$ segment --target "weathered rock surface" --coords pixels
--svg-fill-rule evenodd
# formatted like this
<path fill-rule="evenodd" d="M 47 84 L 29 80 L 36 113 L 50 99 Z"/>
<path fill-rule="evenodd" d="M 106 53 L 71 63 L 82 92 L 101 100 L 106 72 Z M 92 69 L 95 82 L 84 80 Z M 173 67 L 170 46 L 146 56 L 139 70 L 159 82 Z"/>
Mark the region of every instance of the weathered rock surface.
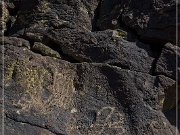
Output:
<path fill-rule="evenodd" d="M 84 1 L 76 0 L 69 0 L 71 1 L 65 0 L 61 1 L 57 0 L 50 1 L 44 0 L 41 1 L 37 0 L 30 1 L 26 0 L 24 0 L 20 2 L 18 17 L 17 16 L 16 22 L 12 28 L 11 34 L 12 33 L 24 34 L 23 33 L 23 31 L 30 29 L 31 30 L 38 31 L 38 33 L 44 32 L 49 30 L 53 28 L 57 29 L 70 28 L 72 29 L 77 28 L 83 31 L 87 31 L 92 29 L 92 19 L 94 15 L 94 11 L 98 4 L 97 0 L 91 0 L 87 1 L 83 0 Z"/>
<path fill-rule="evenodd" d="M 164 74 L 164 75 L 169 77 L 175 80 L 176 78 L 176 69 L 178 72 L 177 74 L 180 75 L 179 73 L 180 71 L 180 64 L 178 60 L 177 61 L 176 58 L 177 56 L 177 59 L 180 59 L 180 48 L 169 43 L 167 43 L 162 50 L 162 52 L 157 62 L 156 71 L 157 74 Z M 180 78 L 180 76 L 177 77 Z"/>
<path fill-rule="evenodd" d="M 175 80 L 178 78 L 179 78 L 180 78 L 180 71 L 179 66 L 180 68 L 180 62 L 177 60 L 180 59 L 180 51 L 179 47 L 173 45 L 169 43 L 167 43 L 163 48 L 160 56 L 158 60 L 157 59 L 156 69 L 156 71 L 155 69 L 156 74 L 162 74 L 166 76 Z M 165 90 L 166 94 L 167 100 L 165 100 L 164 105 L 164 110 L 171 110 L 170 112 L 172 116 L 173 112 L 172 109 L 176 107 L 176 99 L 177 101 L 180 98 L 180 94 L 179 89 L 177 89 L 175 88 L 177 87 L 175 83 L 171 83 L 174 84 Z M 163 79 L 164 84 L 168 85 L 167 84 L 173 80 L 166 81 L 168 80 L 164 79 Z M 178 87 L 180 86 L 179 83 L 180 82 L 179 79 L 178 80 L 176 83 L 178 83 Z M 176 93 L 177 95 L 177 90 L 178 90 L 178 99 L 177 98 Z M 175 116 L 175 111 L 174 114 Z"/>
<path fill-rule="evenodd" d="M 46 129 L 55 134 L 110 134 L 114 135 L 121 134 L 138 134 L 147 133 L 170 134 L 174 135 L 173 128 L 161 111 L 162 107 L 162 101 L 164 97 L 164 90 L 162 82 L 157 77 L 142 73 L 104 64 L 90 64 L 86 63 L 78 64 L 73 64 L 56 58 L 45 56 L 31 52 L 27 47 L 21 47 L 11 44 L 5 44 L 5 51 L 5 116 L 18 124 L 21 122 L 27 124 L 27 126 L 36 126 L 43 129 L 34 129 L 34 132 L 42 132 Z M 29 131 L 21 131 L 25 133 Z M 6 132 L 11 134 L 11 131 Z M 172 82 L 171 85 L 175 82 Z"/>
<path fill-rule="evenodd" d="M 39 128 L 41 127 L 34 126 L 30 124 L 21 122 L 15 121 L 11 119 L 7 118 L 5 122 L 5 132 L 6 130 L 5 134 L 9 135 L 13 135 L 11 134 L 16 135 L 56 135 L 51 132 L 45 129 Z"/>
<path fill-rule="evenodd" d="M 119 28 L 120 27 L 124 25 L 136 31 L 142 40 L 155 43 L 160 42 L 164 43 L 165 42 L 174 42 L 175 44 L 176 39 L 175 32 L 174 34 L 176 27 L 176 11 L 175 7 L 176 5 L 174 0 L 120 0 L 122 1 L 116 0 L 102 0 L 102 2 L 100 10 L 100 17 L 99 17 L 97 25 L 99 29 L 104 30 L 108 28 L 113 29 Z"/>
<path fill-rule="evenodd" d="M 49 47 L 39 42 L 35 42 L 32 48 L 32 50 L 41 54 L 44 56 L 49 56 L 59 58 L 61 58 L 59 53 L 53 50 Z"/>
<path fill-rule="evenodd" d="M 101 0 L 34 0 L 30 1 L 26 0 L 18 0 L 11 3 L 6 2 L 4 6 L 6 13 L 6 20 L 2 20 L 6 27 L 4 27 L 5 37 L 1 38 L 1 51 L 0 56 L 5 56 L 4 75 L 4 89 L 5 106 L 4 110 L 5 118 L 5 134 L 12 135 L 97 135 L 174 135 L 176 127 L 175 120 L 176 82 L 176 47 L 179 56 L 179 48 L 174 45 L 175 39 L 175 2 L 172 0 L 158 0 L 154 1 L 134 0 L 129 1 L 125 0 Z M 3 69 L 3 60 L 0 65 Z M 0 71 L 2 81 L 2 74 L 3 70 Z M 1 82 L 1 94 L 3 84 Z M 2 113 L 2 101 L 0 108 Z"/>
<path fill-rule="evenodd" d="M 1 22 L 0 31 L 1 29 L 0 35 L 2 36 L 4 31 L 6 30 L 6 23 L 8 22 L 9 18 L 9 12 L 7 8 L 7 5 L 3 2 L 1 2 L 0 5 L 0 24 Z"/>
<path fill-rule="evenodd" d="M 113 35 L 113 31 L 93 32 L 95 33 L 87 32 L 88 33 L 83 32 L 79 32 L 75 30 L 65 30 L 63 31 L 54 31 L 50 32 L 46 38 L 46 39 L 45 43 L 53 48 L 54 48 L 60 52 L 62 51 L 66 56 L 70 57 L 77 62 L 87 62 L 106 63 L 127 69 L 143 72 L 150 73 L 152 69 L 154 58 L 155 57 L 149 45 L 144 44 L 140 42 L 129 42 L 125 40 L 120 36 L 121 37 L 113 37 L 119 35 Z M 135 55 L 138 53 L 140 55 Z"/>

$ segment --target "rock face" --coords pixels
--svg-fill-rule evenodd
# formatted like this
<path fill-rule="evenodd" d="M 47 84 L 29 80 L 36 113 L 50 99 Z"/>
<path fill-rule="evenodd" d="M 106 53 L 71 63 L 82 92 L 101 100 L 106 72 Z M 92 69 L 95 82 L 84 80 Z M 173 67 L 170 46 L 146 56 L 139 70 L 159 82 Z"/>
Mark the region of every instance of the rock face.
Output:
<path fill-rule="evenodd" d="M 177 62 L 176 58 L 177 56 L 177 59 L 180 59 L 180 48 L 172 45 L 172 44 L 167 43 L 162 50 L 162 52 L 157 62 L 156 71 L 157 74 L 163 74 L 175 80 L 176 78 L 176 70 L 178 71 L 178 75 L 180 75 L 179 73 L 180 69 L 179 70 L 180 63 L 177 63 L 178 64 L 177 66 L 176 63 Z M 177 77 L 180 78 L 180 76 Z M 175 67 L 178 66 L 177 68 Z"/>
<path fill-rule="evenodd" d="M 164 43 L 167 42 L 171 42 L 175 43 L 176 39 L 175 34 L 176 25 L 175 21 L 176 15 L 176 9 L 175 7 L 176 5 L 174 0 L 120 0 L 122 1 L 116 0 L 102 0 L 102 2 L 100 10 L 100 16 L 97 24 L 99 29 L 103 30 L 108 28 L 112 28 L 115 29 L 124 25 L 133 30 L 136 31 L 142 40 L 155 43 L 160 42 Z"/>
<path fill-rule="evenodd" d="M 0 54 L 4 59 L 0 65 L 1 67 L 0 74 L 4 73 L 3 79 L 5 83 L 1 83 L 1 92 L 4 92 L 4 132 L 8 135 L 106 135 L 174 135 L 177 127 L 175 123 L 175 115 L 174 111 L 176 98 L 176 74 L 179 69 L 176 69 L 176 53 L 179 58 L 179 47 L 175 47 L 175 2 L 168 0 L 151 1 L 137 0 L 130 1 L 106 0 L 35 0 L 31 1 L 25 0 L 18 0 L 11 3 L 4 3 L 5 10 L 1 12 L 8 11 L 7 20 L 1 20 L 5 24 L 2 28 L 5 32 L 0 46 L 2 50 Z M 0 110 L 3 110 L 2 101 L 1 103 Z"/>

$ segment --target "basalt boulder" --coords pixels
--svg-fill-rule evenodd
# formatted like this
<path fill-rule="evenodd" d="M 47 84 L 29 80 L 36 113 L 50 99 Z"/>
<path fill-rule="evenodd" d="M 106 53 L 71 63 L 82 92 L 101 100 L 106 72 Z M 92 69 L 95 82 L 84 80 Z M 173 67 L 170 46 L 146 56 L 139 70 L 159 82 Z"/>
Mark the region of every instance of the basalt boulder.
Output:
<path fill-rule="evenodd" d="M 146 73 L 143 73 L 120 68 L 116 66 L 112 66 L 105 63 L 71 63 L 51 56 L 43 56 L 40 54 L 34 53 L 25 46 L 17 46 L 16 43 L 9 42 L 5 47 L 5 112 L 5 120 L 6 118 L 5 133 L 12 134 L 12 129 L 22 128 L 22 130 L 16 133 L 23 134 L 29 130 L 24 128 L 27 127 L 33 129 L 30 133 L 36 134 L 40 133 L 49 134 L 65 134 L 70 135 L 87 134 L 110 134 L 114 135 L 123 134 L 131 135 L 138 134 L 149 134 L 170 135 L 175 133 L 175 128 L 171 125 L 162 112 L 165 85 L 158 76 L 153 76 Z M 173 81 L 165 86 L 172 86 Z"/>
<path fill-rule="evenodd" d="M 133 0 L 129 1 L 125 0 L 66 0 L 17 0 L 15 1 L 6 1 L 1 5 L 2 19 L 0 20 L 3 25 L 2 32 L 0 57 L 3 59 L 0 62 L 0 92 L 4 99 L 4 102 L 0 102 L 0 112 L 4 114 L 4 128 L 5 134 L 12 135 L 105 135 L 174 135 L 176 131 L 176 110 L 176 88 L 178 81 L 175 76 L 179 73 L 179 64 L 176 60 L 179 55 L 179 47 L 175 46 L 175 0 Z"/>

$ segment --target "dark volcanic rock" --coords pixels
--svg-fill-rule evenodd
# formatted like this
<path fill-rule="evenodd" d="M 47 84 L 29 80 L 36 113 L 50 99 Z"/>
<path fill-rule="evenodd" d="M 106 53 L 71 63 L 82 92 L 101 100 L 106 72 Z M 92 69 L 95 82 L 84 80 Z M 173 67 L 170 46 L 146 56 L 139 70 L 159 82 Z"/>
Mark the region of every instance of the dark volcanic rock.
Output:
<path fill-rule="evenodd" d="M 49 47 L 39 42 L 35 42 L 32 48 L 33 51 L 34 49 L 34 51 L 39 53 L 43 55 L 44 56 L 51 56 L 52 57 L 61 58 L 59 53 L 53 50 Z"/>
<path fill-rule="evenodd" d="M 49 131 L 45 129 L 39 128 L 41 127 L 34 126 L 28 123 L 18 122 L 11 119 L 7 118 L 5 122 L 5 134 L 8 135 L 56 135 L 54 134 Z"/>
<path fill-rule="evenodd" d="M 5 105 L 4 111 L 5 117 L 5 133 L 9 135 L 99 135 L 174 135 L 176 127 L 174 113 L 176 94 L 175 88 L 178 81 L 176 81 L 176 47 L 179 56 L 179 47 L 166 42 L 175 42 L 175 2 L 172 0 L 132 0 L 130 1 L 124 0 L 38 0 L 18 0 L 11 2 L 5 2 L 4 6 L 2 11 L 5 19 L 0 21 L 4 24 L 5 37 L 0 39 L 2 40 L 0 56 L 5 56 L 4 63 L 0 60 L 0 67 L 4 67 L 4 86 L 1 82 L 1 96 L 3 85 L 5 89 L 4 91 Z M 0 70 L 1 80 L 3 76 L 3 70 Z M 0 107 L 1 113 L 3 110 L 2 101 Z"/>
<path fill-rule="evenodd" d="M 1 37 L 6 29 L 7 29 L 6 24 L 8 22 L 9 18 L 9 12 L 7 8 L 7 6 L 5 2 L 1 2 L 0 5 L 0 20 L 1 26 L 0 24 L 0 29 L 1 33 L 0 31 L 0 35 Z"/>
<path fill-rule="evenodd" d="M 71 28 L 73 29 L 75 28 L 80 29 L 84 31 L 88 31 L 92 29 L 92 23 L 91 23 L 93 19 L 95 9 L 96 9 L 98 2 L 95 0 L 91 0 L 87 1 L 83 0 L 84 1 L 74 0 L 62 0 L 64 1 L 54 0 L 50 1 L 44 0 L 41 1 L 37 0 L 30 1 L 26 0 L 23 0 L 19 5 L 19 11 L 17 19 L 11 31 L 9 32 L 12 34 L 23 35 L 25 30 L 25 29 L 29 29 L 33 31 L 38 31 L 38 33 L 47 32 L 48 30 L 55 29 Z"/>
<path fill-rule="evenodd" d="M 175 43 L 176 39 L 175 28 L 176 30 L 176 16 L 175 1 L 173 0 L 120 0 L 122 1 L 116 0 L 102 0 L 100 11 L 100 15 L 98 19 L 98 23 L 97 24 L 98 28 L 102 30 L 110 28 L 111 29 L 115 29 L 123 26 L 124 25 L 131 29 L 132 29 L 137 32 L 137 33 L 143 41 L 146 41 L 155 43 L 159 42 L 162 43 L 171 42 Z"/>
<path fill-rule="evenodd" d="M 177 81 L 176 83 L 178 83 L 178 87 L 179 87 L 179 83 L 180 81 L 176 79 L 178 78 L 180 78 L 179 74 L 180 70 L 179 68 L 180 64 L 178 60 L 179 58 L 180 60 L 180 51 L 179 47 L 173 45 L 169 43 L 168 43 L 163 47 L 162 52 L 158 60 L 157 61 L 155 73 L 158 74 L 162 74 Z M 177 96 L 176 95 L 176 84 L 174 83 L 173 85 L 166 89 L 166 99 L 164 105 L 164 110 L 169 110 L 173 109 L 176 105 Z M 168 85 L 169 82 L 171 82 L 170 80 L 168 81 L 163 79 L 164 84 Z M 180 93 L 178 92 L 178 100 L 180 97 Z M 177 87 L 178 90 L 179 92 L 179 90 Z M 177 74 L 177 78 L 176 77 Z"/>
<path fill-rule="evenodd" d="M 96 32 L 92 33 L 90 32 L 79 32 L 75 30 L 65 30 L 63 31 L 52 31 L 46 38 L 45 44 L 46 44 L 57 50 L 61 51 L 68 56 L 79 62 L 87 62 L 106 63 L 117 66 L 123 68 L 142 72 L 151 73 L 152 65 L 153 65 L 154 57 L 153 53 L 151 50 L 150 46 L 139 42 L 129 42 L 125 40 L 120 36 L 119 36 L 117 31 L 111 31 L 109 30 L 101 32 Z"/>
<path fill-rule="evenodd" d="M 60 65 L 60 61 L 55 58 L 46 57 L 39 54 L 36 54 L 24 47 L 19 48 L 19 50 L 16 46 L 10 45 L 5 45 L 6 49 L 5 50 L 5 61 L 6 59 L 5 68 L 5 78 L 6 82 L 5 87 L 5 99 L 6 113 L 7 117 L 23 123 L 28 123 L 35 126 L 47 129 L 52 132 L 56 134 L 66 134 L 65 129 L 65 123 L 67 122 L 70 112 L 66 112 L 64 108 L 68 108 L 68 104 L 70 104 L 73 102 L 67 98 L 73 96 L 72 90 L 74 89 L 73 83 L 73 79 L 75 67 L 72 66 L 62 60 Z M 68 89 L 70 92 L 66 93 Z M 61 98 L 65 93 L 65 96 Z"/>
<path fill-rule="evenodd" d="M 175 80 L 176 80 L 176 71 L 178 71 L 178 75 L 179 75 L 180 69 L 179 70 L 180 65 L 179 61 L 176 60 L 178 59 L 180 59 L 180 48 L 169 43 L 167 43 L 162 50 L 162 52 L 157 62 L 156 67 L 156 73 L 158 74 L 162 74 L 171 78 Z M 180 78 L 180 76 L 177 77 Z M 177 56 L 177 59 L 176 58 Z"/>
<path fill-rule="evenodd" d="M 26 40 L 22 38 L 10 37 L 4 37 L 4 45 L 13 45 L 19 47 L 25 47 L 29 49 L 30 49 L 30 45 L 29 41 Z M 2 38 L 1 39 L 2 41 Z"/>
<path fill-rule="evenodd" d="M 158 77 L 159 81 L 161 85 L 164 89 L 165 94 L 165 98 L 162 100 L 163 106 L 163 111 L 166 112 L 166 111 L 171 109 L 175 107 L 176 105 L 176 90 L 175 85 L 176 85 L 175 81 L 169 78 L 162 75 L 161 75 L 159 76 Z"/>
<path fill-rule="evenodd" d="M 22 131 L 18 134 L 22 134 L 27 131 L 24 128 L 27 126 L 35 126 L 33 131 L 35 135 L 38 132 L 51 132 L 55 134 L 61 134 L 76 135 L 81 134 L 85 135 L 92 134 L 110 134 L 114 135 L 123 134 L 147 134 L 172 135 L 175 133 L 173 128 L 161 111 L 162 105 L 161 101 L 164 96 L 164 87 L 162 82 L 157 77 L 144 73 L 127 70 L 105 64 L 93 64 L 85 63 L 73 64 L 52 57 L 44 56 L 34 53 L 25 47 L 21 47 L 11 44 L 5 44 L 5 114 L 10 122 L 7 126 L 7 131 L 11 126 L 16 129 L 16 128 L 21 127 L 20 122 L 24 123 Z M 11 130 L 9 130 L 8 133 L 11 134 Z"/>

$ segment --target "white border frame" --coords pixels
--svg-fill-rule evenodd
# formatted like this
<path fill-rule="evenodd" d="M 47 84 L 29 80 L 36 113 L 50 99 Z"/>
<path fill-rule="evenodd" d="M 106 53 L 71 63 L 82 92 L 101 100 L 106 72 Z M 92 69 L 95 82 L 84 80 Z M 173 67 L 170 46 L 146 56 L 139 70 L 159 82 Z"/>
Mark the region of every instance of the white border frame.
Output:
<path fill-rule="evenodd" d="M 179 33 L 178 28 L 178 4 L 180 3 L 179 0 L 176 0 L 176 135 L 178 135 L 179 131 L 178 130 L 178 125 L 179 127 L 178 122 L 178 33 L 179 35 L 178 31 Z"/>
<path fill-rule="evenodd" d="M 6 135 L 4 133 L 4 126 L 5 128 L 4 122 L 5 118 L 4 109 L 5 108 L 4 103 L 4 31 L 3 31 L 5 28 L 5 23 L 4 25 L 3 20 L 1 26 L 2 24 L 2 42 L 1 40 L 2 44 L 2 51 L 1 49 L 2 53 L 2 59 L 1 57 L 2 63 L 2 96 L 1 94 L 2 98 L 2 135 Z M 4 16 L 3 13 L 4 13 L 3 10 L 5 9 L 2 8 L 2 18 L 0 19 L 4 20 Z M 5 4 L 4 0 L 2 0 L 2 4 L 1 2 L 2 6 L 3 8 L 5 5 L 3 4 Z"/>

